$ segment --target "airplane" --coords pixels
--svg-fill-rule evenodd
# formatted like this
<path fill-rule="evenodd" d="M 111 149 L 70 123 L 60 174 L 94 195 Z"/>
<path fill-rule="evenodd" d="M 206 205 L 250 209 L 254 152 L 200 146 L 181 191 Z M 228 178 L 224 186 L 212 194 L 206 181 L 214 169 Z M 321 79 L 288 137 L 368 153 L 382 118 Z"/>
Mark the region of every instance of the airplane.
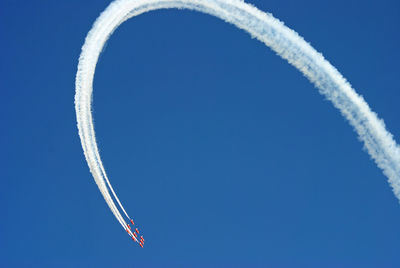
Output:
<path fill-rule="evenodd" d="M 132 224 L 133 226 L 134 224 L 134 223 L 132 219 L 130 219 L 130 221 Z"/>
<path fill-rule="evenodd" d="M 138 228 L 135 228 L 135 230 L 139 235 L 139 231 Z"/>

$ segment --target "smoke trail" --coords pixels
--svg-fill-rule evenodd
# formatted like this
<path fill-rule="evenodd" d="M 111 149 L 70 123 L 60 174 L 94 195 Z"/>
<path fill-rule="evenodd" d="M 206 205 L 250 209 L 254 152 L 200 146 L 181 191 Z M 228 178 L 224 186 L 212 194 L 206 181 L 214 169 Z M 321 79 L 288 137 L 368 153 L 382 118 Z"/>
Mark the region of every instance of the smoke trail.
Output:
<path fill-rule="evenodd" d="M 393 139 L 392 135 L 385 129 L 385 125 L 369 107 L 362 97 L 357 94 L 339 72 L 300 36 L 271 15 L 263 12 L 250 5 L 238 0 L 116 0 L 106 9 L 96 21 L 87 36 L 80 56 L 76 78 L 76 87 L 75 104 L 79 133 L 86 159 L 95 180 L 108 205 L 121 225 L 126 229 L 126 224 L 108 191 L 106 184 L 108 184 L 118 204 L 125 214 L 129 218 L 111 186 L 101 161 L 95 138 L 91 109 L 92 84 L 98 57 L 105 43 L 114 30 L 124 21 L 134 16 L 153 10 L 171 8 L 190 9 L 216 16 L 244 30 L 265 44 L 300 71 L 319 89 L 320 93 L 330 100 L 354 128 L 367 151 L 388 178 L 396 196 L 400 201 L 400 149 Z"/>

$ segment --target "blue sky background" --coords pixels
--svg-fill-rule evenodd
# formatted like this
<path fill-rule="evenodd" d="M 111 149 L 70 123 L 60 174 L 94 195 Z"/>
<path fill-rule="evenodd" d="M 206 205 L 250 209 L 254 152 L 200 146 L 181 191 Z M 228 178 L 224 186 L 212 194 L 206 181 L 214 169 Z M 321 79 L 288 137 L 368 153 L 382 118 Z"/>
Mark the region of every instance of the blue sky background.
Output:
<path fill-rule="evenodd" d="M 93 22 L 110 1 L 29 1 L 1 0 L 0 5 L 1 58 L 0 65 L 1 178 L 0 183 L 0 267 L 399 267 L 400 207 L 382 173 L 364 151 L 353 130 L 341 116 L 298 71 L 242 31 L 213 17 L 195 12 L 173 10 L 148 13 L 127 21 L 113 35 L 99 61 L 94 82 L 94 114 L 97 137 L 104 163 L 112 183 L 128 212 L 135 220 L 147 239 L 144 250 L 133 243 L 112 215 L 92 178 L 84 158 L 77 131 L 73 101 L 75 75 L 81 46 Z M 400 138 L 399 102 L 400 20 L 400 4 L 394 0 L 370 1 L 341 0 L 333 1 L 251 0 L 252 4 L 282 20 L 306 39 L 338 69 L 381 117 L 398 142 Z"/>

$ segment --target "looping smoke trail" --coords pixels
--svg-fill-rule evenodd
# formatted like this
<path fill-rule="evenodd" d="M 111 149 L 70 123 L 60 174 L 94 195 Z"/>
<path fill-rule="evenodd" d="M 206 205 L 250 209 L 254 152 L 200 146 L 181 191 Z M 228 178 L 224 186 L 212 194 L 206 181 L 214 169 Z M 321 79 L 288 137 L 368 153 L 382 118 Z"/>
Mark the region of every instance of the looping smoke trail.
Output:
<path fill-rule="evenodd" d="M 106 9 L 96 21 L 87 36 L 80 55 L 76 80 L 76 87 L 75 104 L 78 127 L 84 153 L 92 174 L 105 200 L 113 213 L 122 226 L 126 229 L 126 224 L 108 191 L 107 184 L 119 206 L 125 214 L 129 218 L 110 184 L 101 160 L 96 142 L 91 111 L 92 83 L 98 58 L 105 43 L 116 28 L 123 22 L 132 17 L 152 10 L 173 8 L 197 10 L 220 18 L 246 31 L 252 36 L 265 44 L 300 71 L 319 89 L 320 93 L 330 100 L 355 129 L 366 150 L 387 177 L 396 197 L 400 200 L 400 149 L 393 139 L 392 135 L 385 129 L 385 125 L 369 107 L 362 97 L 357 94 L 339 72 L 300 36 L 271 15 L 263 12 L 254 7 L 239 0 L 116 0 Z"/>

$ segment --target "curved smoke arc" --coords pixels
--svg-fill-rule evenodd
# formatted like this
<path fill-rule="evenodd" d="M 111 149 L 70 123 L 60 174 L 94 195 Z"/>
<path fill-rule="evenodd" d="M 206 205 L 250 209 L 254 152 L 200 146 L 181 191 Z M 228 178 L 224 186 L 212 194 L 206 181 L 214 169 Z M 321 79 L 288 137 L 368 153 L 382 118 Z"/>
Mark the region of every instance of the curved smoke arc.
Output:
<path fill-rule="evenodd" d="M 174 8 L 195 10 L 215 16 L 244 30 L 270 48 L 301 72 L 318 88 L 320 93 L 329 99 L 354 128 L 368 153 L 382 171 L 386 175 L 396 197 L 400 200 L 400 148 L 386 129 L 383 121 L 379 119 L 364 100 L 329 62 L 299 35 L 270 14 L 261 11 L 251 5 L 239 0 L 116 0 L 110 4 L 95 22 L 87 36 L 80 55 L 76 80 L 75 106 L 80 139 L 91 172 L 105 200 L 113 213 L 122 226 L 127 229 L 124 219 L 109 192 L 108 186 L 120 208 L 128 219 L 129 217 L 112 188 L 102 163 L 96 141 L 91 110 L 92 90 L 93 79 L 97 62 L 104 45 L 115 29 L 127 19 L 152 10 Z"/>

